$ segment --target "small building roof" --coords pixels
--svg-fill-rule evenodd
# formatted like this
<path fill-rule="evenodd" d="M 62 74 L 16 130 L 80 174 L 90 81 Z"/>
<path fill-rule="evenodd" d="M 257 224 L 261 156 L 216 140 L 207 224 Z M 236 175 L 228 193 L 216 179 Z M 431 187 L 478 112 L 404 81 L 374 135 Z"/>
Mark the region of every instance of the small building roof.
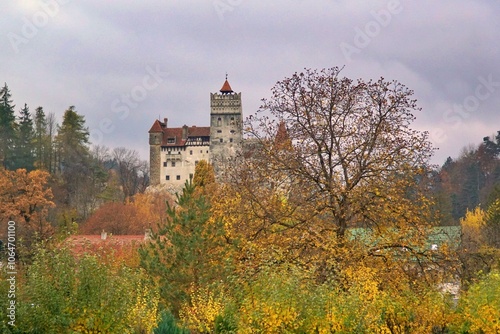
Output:
<path fill-rule="evenodd" d="M 120 249 L 130 247 L 137 247 L 146 241 L 145 235 L 108 235 L 104 238 L 100 235 L 72 235 L 62 242 L 66 245 L 76 254 L 82 254 L 90 251 L 94 251 L 101 247 L 108 247 L 114 249 Z"/>

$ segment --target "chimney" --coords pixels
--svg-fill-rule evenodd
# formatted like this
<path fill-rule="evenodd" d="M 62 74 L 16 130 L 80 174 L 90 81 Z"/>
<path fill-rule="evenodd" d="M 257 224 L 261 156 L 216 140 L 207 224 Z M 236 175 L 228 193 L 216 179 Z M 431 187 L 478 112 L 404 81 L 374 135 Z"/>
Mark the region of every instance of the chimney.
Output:
<path fill-rule="evenodd" d="M 186 140 L 188 135 L 188 126 L 186 125 L 185 124 L 182 128 L 182 140 Z"/>
<path fill-rule="evenodd" d="M 164 122 L 162 123 L 164 123 L 164 127 L 167 128 L 168 120 L 168 118 L 164 118 Z"/>
<path fill-rule="evenodd" d="M 145 232 L 144 240 L 151 240 L 152 234 L 152 233 L 151 229 L 146 229 Z"/>

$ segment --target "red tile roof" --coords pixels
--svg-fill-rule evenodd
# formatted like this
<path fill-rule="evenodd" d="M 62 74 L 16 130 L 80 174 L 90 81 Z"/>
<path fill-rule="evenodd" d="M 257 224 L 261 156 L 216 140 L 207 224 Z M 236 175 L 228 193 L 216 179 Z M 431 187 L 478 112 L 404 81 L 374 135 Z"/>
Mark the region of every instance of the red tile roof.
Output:
<path fill-rule="evenodd" d="M 187 142 L 187 139 L 195 137 L 210 137 L 210 127 L 199 127 L 195 126 L 187 127 L 187 136 L 183 141 L 182 135 L 183 127 L 173 128 L 167 128 L 164 123 L 160 122 L 160 121 L 156 119 L 149 133 L 156 132 L 163 132 L 162 146 L 185 146 Z M 173 143 L 168 141 L 169 137 L 174 139 Z"/>
<path fill-rule="evenodd" d="M 155 120 L 155 121 L 150 130 L 149 129 L 149 133 L 158 132 L 162 132 L 164 124 L 159 121 L 160 120 Z"/>
<path fill-rule="evenodd" d="M 221 89 L 220 90 L 221 93 L 232 93 L 233 91 L 229 83 L 226 79 Z"/>
<path fill-rule="evenodd" d="M 109 235 L 108 233 L 106 239 L 102 239 L 100 235 L 75 235 L 69 237 L 62 243 L 70 247 L 72 251 L 76 254 L 81 254 L 87 251 L 96 249 L 96 247 L 102 247 L 104 246 L 112 248 L 117 249 L 125 247 L 136 247 L 145 242 L 145 235 Z"/>

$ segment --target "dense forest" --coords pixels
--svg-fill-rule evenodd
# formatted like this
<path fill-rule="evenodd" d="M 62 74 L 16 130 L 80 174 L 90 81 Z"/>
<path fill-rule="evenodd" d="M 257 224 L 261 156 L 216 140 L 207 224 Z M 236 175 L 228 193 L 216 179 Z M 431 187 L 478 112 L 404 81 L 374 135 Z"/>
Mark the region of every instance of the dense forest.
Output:
<path fill-rule="evenodd" d="M 55 115 L 37 106 L 34 115 L 26 104 L 17 110 L 7 84 L 0 90 L 0 237 L 3 249 L 0 290 L 0 307 L 8 310 L 14 300 L 14 311 L 1 318 L 0 327 L 4 333 L 494 333 L 500 332 L 500 133 L 483 137 L 437 167 L 429 163 L 434 149 L 426 133 L 410 128 L 418 107 L 409 89 L 397 82 L 352 80 L 340 76 L 339 68 L 317 71 L 309 69 L 278 82 L 259 111 L 249 117 L 244 125 L 249 144 L 233 159 L 229 159 L 215 171 L 207 161 L 198 163 L 193 180 L 175 195 L 148 188 L 148 164 L 129 149 L 92 146 L 84 116 L 70 105 L 58 124 Z M 114 235 L 136 235 L 151 231 L 148 241 L 119 247 L 113 244 L 85 245 L 76 252 L 70 237 L 104 231 Z M 16 223 L 15 243 L 9 244 L 10 220 Z M 15 267 L 15 291 L 11 273 Z"/>

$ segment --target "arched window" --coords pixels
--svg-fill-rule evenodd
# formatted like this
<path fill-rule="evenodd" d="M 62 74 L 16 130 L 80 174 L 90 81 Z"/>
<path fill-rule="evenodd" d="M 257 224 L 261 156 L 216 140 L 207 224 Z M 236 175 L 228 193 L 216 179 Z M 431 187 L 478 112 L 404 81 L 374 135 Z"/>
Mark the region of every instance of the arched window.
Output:
<path fill-rule="evenodd" d="M 221 126 L 222 124 L 222 119 L 219 117 L 217 120 L 217 126 Z"/>

